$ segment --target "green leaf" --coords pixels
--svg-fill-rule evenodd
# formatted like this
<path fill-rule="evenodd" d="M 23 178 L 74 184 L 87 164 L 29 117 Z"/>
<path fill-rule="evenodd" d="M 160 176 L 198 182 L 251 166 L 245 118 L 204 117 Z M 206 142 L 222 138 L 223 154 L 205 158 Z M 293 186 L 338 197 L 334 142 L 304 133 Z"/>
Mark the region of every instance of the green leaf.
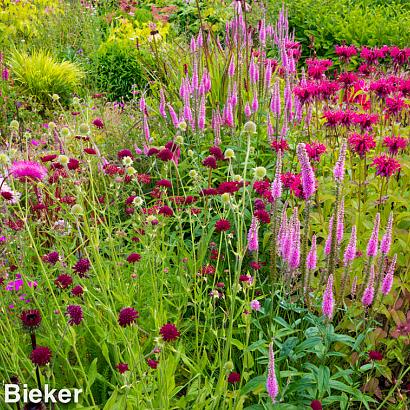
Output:
<path fill-rule="evenodd" d="M 97 368 L 97 362 L 98 358 L 95 358 L 91 364 L 89 368 L 88 373 L 87 382 L 89 387 L 91 388 L 96 378 L 98 373 Z"/>

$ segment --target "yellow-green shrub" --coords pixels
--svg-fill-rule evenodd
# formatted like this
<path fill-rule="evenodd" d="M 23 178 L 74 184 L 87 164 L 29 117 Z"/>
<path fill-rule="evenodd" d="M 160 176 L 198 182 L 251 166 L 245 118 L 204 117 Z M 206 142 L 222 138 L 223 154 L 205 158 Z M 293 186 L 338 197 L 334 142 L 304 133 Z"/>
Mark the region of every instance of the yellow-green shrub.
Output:
<path fill-rule="evenodd" d="M 57 62 L 48 52 L 40 50 L 28 55 L 27 53 L 15 51 L 11 56 L 9 63 L 11 67 L 14 81 L 25 95 L 31 96 L 41 103 L 46 104 L 50 101 L 53 95 L 57 94 L 62 100 L 66 100 L 76 89 L 80 84 L 84 74 L 80 68 L 74 63 L 65 61 L 61 62 Z"/>

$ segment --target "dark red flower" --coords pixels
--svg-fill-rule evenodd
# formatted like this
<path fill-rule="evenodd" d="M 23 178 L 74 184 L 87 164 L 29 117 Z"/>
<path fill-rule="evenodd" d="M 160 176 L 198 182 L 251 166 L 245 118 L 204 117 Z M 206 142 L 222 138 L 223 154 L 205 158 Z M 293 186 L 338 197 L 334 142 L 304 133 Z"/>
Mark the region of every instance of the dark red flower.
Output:
<path fill-rule="evenodd" d="M 180 333 L 175 325 L 171 323 L 167 323 L 161 327 L 159 332 L 161 335 L 164 341 L 168 342 L 169 341 L 173 341 L 177 339 L 180 335 Z"/>
<path fill-rule="evenodd" d="M 21 312 L 20 318 L 23 325 L 26 329 L 31 331 L 35 329 L 40 325 L 42 318 L 39 310 L 35 309 L 31 309 L 33 310 L 25 310 Z"/>
<path fill-rule="evenodd" d="M 229 230 L 231 226 L 230 222 L 226 219 L 219 219 L 215 224 L 215 231 L 221 233 L 219 232 L 227 231 Z"/>
<path fill-rule="evenodd" d="M 128 364 L 124 363 L 120 363 L 116 365 L 116 367 L 120 374 L 122 374 L 129 370 L 129 368 Z"/>
<path fill-rule="evenodd" d="M 238 183 L 234 181 L 225 181 L 227 182 L 223 182 L 218 186 L 217 193 L 221 195 L 225 193 L 233 193 L 238 191 L 240 187 Z"/>
<path fill-rule="evenodd" d="M 60 274 L 55 280 L 54 282 L 56 286 L 62 289 L 65 289 L 72 285 L 73 281 L 72 277 L 70 275 L 66 274 Z"/>
<path fill-rule="evenodd" d="M 140 182 L 142 184 L 149 184 L 151 181 L 151 176 L 147 174 L 138 174 L 137 177 L 138 182 Z"/>
<path fill-rule="evenodd" d="M 137 253 L 131 253 L 127 258 L 127 260 L 129 263 L 133 263 L 137 262 L 141 260 L 141 255 Z"/>
<path fill-rule="evenodd" d="M 204 196 L 214 196 L 218 194 L 218 190 L 215 188 L 205 188 L 201 190 L 201 194 Z"/>
<path fill-rule="evenodd" d="M 166 148 L 165 148 L 158 152 L 157 157 L 163 161 L 165 162 L 171 160 L 173 157 L 173 152 L 170 150 Z"/>
<path fill-rule="evenodd" d="M 217 146 L 214 146 L 209 148 L 209 153 L 214 156 L 217 160 L 222 160 L 224 159 L 224 155 L 221 149 Z"/>
<path fill-rule="evenodd" d="M 67 168 L 70 170 L 75 170 L 79 168 L 79 162 L 78 160 L 74 158 L 70 158 L 68 164 L 67 163 Z"/>
<path fill-rule="evenodd" d="M 85 275 L 88 271 L 90 269 L 91 265 L 90 261 L 86 258 L 81 258 L 83 259 L 79 259 L 75 265 L 74 264 L 73 271 L 76 272 L 81 277 L 85 276 Z"/>
<path fill-rule="evenodd" d="M 217 167 L 217 161 L 215 157 L 211 155 L 209 156 L 203 160 L 202 164 L 207 167 L 211 169 L 216 169 Z"/>
<path fill-rule="evenodd" d="M 93 148 L 84 148 L 84 152 L 90 155 L 96 155 L 97 153 L 95 149 Z"/>
<path fill-rule="evenodd" d="M 162 180 L 158 180 L 155 185 L 159 187 L 171 188 L 172 186 L 172 182 L 170 180 L 166 179 L 160 179 Z"/>
<path fill-rule="evenodd" d="M 227 383 L 235 384 L 239 382 L 241 377 L 239 373 L 237 372 L 231 372 L 228 377 L 227 381 L 229 382 Z"/>
<path fill-rule="evenodd" d="M 155 369 L 157 368 L 159 362 L 157 360 L 151 359 L 147 359 L 147 364 L 150 368 Z"/>
<path fill-rule="evenodd" d="M 97 117 L 98 118 L 95 118 L 92 122 L 92 124 L 98 128 L 99 129 L 100 129 L 104 128 L 104 124 L 102 119 Z"/>
<path fill-rule="evenodd" d="M 128 149 L 123 149 L 117 152 L 117 156 L 118 160 L 121 160 L 126 157 L 134 158 L 132 152 Z"/>
<path fill-rule="evenodd" d="M 73 296 L 80 296 L 82 295 L 84 291 L 81 285 L 76 285 L 72 290 L 71 292 Z"/>
<path fill-rule="evenodd" d="M 148 156 L 152 156 L 156 155 L 160 152 L 157 148 L 153 147 L 149 149 L 146 155 Z"/>
<path fill-rule="evenodd" d="M 57 155 L 55 154 L 48 154 L 50 155 L 46 155 L 40 158 L 40 159 L 43 163 L 50 162 L 56 159 L 57 157 Z"/>
<path fill-rule="evenodd" d="M 312 409 L 313 410 L 322 410 L 322 405 L 320 401 L 318 400 L 313 400 L 310 405 L 310 406 Z"/>
<path fill-rule="evenodd" d="M 82 322 L 83 318 L 83 311 L 80 305 L 68 305 L 66 313 L 69 318 L 68 324 L 73 325 L 78 325 Z"/>
<path fill-rule="evenodd" d="M 52 354 L 51 350 L 47 347 L 37 346 L 31 353 L 30 358 L 33 364 L 40 366 L 44 366 L 50 362 L 52 355 Z"/>
<path fill-rule="evenodd" d="M 123 327 L 127 327 L 129 325 L 133 324 L 139 316 L 139 312 L 134 309 L 135 308 L 129 307 L 125 307 L 120 310 L 118 320 L 119 325 Z"/>
<path fill-rule="evenodd" d="M 269 213 L 266 210 L 262 209 L 256 209 L 254 212 L 254 216 L 262 223 L 268 224 L 269 222 L 270 224 L 270 217 Z"/>
<path fill-rule="evenodd" d="M 165 216 L 165 217 L 169 217 L 173 215 L 173 210 L 169 206 L 165 205 L 161 207 L 160 208 L 158 212 L 158 213 Z"/>
<path fill-rule="evenodd" d="M 55 252 L 51 252 L 43 256 L 42 259 L 43 261 L 48 263 L 52 265 L 55 265 L 59 260 L 59 253 L 54 251 Z"/>
<path fill-rule="evenodd" d="M 370 360 L 379 361 L 381 361 L 383 359 L 383 355 L 379 351 L 375 351 L 371 350 L 373 351 L 369 351 L 368 356 Z"/>

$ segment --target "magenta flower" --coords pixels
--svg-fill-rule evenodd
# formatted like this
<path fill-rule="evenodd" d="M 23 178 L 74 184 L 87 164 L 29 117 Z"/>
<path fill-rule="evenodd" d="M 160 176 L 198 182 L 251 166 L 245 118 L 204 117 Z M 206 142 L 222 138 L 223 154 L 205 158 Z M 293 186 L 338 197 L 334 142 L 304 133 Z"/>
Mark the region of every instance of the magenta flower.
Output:
<path fill-rule="evenodd" d="M 266 384 L 266 388 L 269 395 L 272 401 L 274 403 L 279 392 L 279 388 L 278 383 L 276 377 L 274 359 L 273 344 L 272 346 L 272 342 L 269 346 L 269 353 L 268 374 Z"/>
<path fill-rule="evenodd" d="M 13 176 L 21 181 L 34 180 L 41 180 L 45 178 L 47 174 L 47 169 L 43 166 L 35 162 L 31 161 L 15 161 L 12 165 L 9 170 L 9 174 Z"/>
<path fill-rule="evenodd" d="M 374 159 L 371 165 L 376 168 L 376 175 L 384 177 L 389 177 L 400 171 L 401 167 L 400 163 L 396 159 L 389 156 L 385 154 L 382 154 Z"/>
<path fill-rule="evenodd" d="M 393 214 L 394 213 L 390 213 L 385 233 L 382 238 L 380 245 L 380 251 L 383 255 L 387 255 L 389 253 L 391 245 L 392 235 Z"/>
<path fill-rule="evenodd" d="M 69 319 L 68 323 L 73 326 L 74 325 L 78 325 L 82 322 L 83 318 L 83 311 L 81 306 L 77 305 L 68 305 L 66 313 L 69 318 Z"/>
<path fill-rule="evenodd" d="M 259 248 L 258 235 L 259 226 L 258 219 L 254 216 L 253 215 L 250 228 L 248 234 L 248 250 L 251 252 L 257 252 Z"/>
<path fill-rule="evenodd" d="M 366 307 L 370 306 L 373 302 L 374 298 L 374 265 L 372 265 L 370 269 L 370 271 L 369 280 L 366 288 L 364 291 L 362 298 L 362 304 Z"/>
<path fill-rule="evenodd" d="M 357 239 L 356 235 L 356 226 L 353 226 L 351 231 L 351 235 L 349 243 L 346 248 L 344 255 L 344 266 L 346 266 L 355 259 L 356 253 L 356 243 Z"/>
<path fill-rule="evenodd" d="M 337 243 L 340 244 L 343 238 L 344 230 L 344 199 L 342 199 L 340 205 L 337 220 L 337 228 L 336 233 Z"/>
<path fill-rule="evenodd" d="M 317 261 L 317 256 L 316 239 L 316 235 L 313 235 L 312 240 L 311 247 L 309 252 L 307 256 L 306 263 L 307 269 L 312 270 L 316 269 Z"/>
<path fill-rule="evenodd" d="M 385 296 L 390 292 L 393 284 L 393 277 L 396 263 L 397 259 L 397 254 L 395 254 L 390 265 L 386 274 L 383 280 L 381 290 L 382 294 Z"/>
<path fill-rule="evenodd" d="M 305 144 L 301 143 L 297 145 L 297 153 L 298 159 L 301 165 L 301 174 L 303 193 L 305 199 L 309 199 L 313 195 L 316 190 L 316 183 L 314 173 L 309 160 L 308 153 L 307 155 Z"/>
<path fill-rule="evenodd" d="M 342 183 L 344 178 L 345 168 L 346 150 L 347 146 L 346 142 L 344 142 L 340 150 L 338 161 L 336 162 L 333 173 L 334 173 L 334 177 L 337 182 Z"/>
<path fill-rule="evenodd" d="M 372 233 L 367 246 L 367 256 L 370 257 L 374 257 L 377 255 L 378 245 L 378 238 L 380 222 L 380 213 L 377 213 L 376 216 Z"/>
<path fill-rule="evenodd" d="M 327 317 L 329 319 L 331 319 L 333 315 L 334 306 L 333 285 L 333 275 L 330 275 L 328 279 L 327 284 L 325 291 L 323 295 L 322 306 L 322 311 L 323 315 Z"/>
<path fill-rule="evenodd" d="M 252 300 L 250 303 L 250 308 L 255 311 L 259 311 L 261 308 L 260 302 L 257 300 Z"/>

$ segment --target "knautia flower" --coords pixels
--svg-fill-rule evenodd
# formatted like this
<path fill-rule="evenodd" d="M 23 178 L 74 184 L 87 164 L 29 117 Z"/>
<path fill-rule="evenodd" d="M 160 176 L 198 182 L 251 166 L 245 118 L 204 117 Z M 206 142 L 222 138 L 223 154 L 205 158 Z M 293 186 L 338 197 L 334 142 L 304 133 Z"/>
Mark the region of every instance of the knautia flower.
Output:
<path fill-rule="evenodd" d="M 345 140 L 342 145 L 339 153 L 339 157 L 335 165 L 333 172 L 335 180 L 340 183 L 343 182 L 345 170 L 345 164 L 346 154 L 347 144 Z"/>
<path fill-rule="evenodd" d="M 250 134 L 256 134 L 256 125 L 253 121 L 249 121 L 247 122 L 246 122 L 243 129 L 244 129 L 244 131 Z"/>
<path fill-rule="evenodd" d="M 333 315 L 334 305 L 333 284 L 333 275 L 330 275 L 328 279 L 327 284 L 325 291 L 323 295 L 322 306 L 322 311 L 323 315 L 327 317 L 330 321 Z"/>
<path fill-rule="evenodd" d="M 380 245 L 380 251 L 383 255 L 387 255 L 389 253 L 391 245 L 392 235 L 393 214 L 394 213 L 390 213 L 385 233 L 382 238 Z"/>
<path fill-rule="evenodd" d="M 374 296 L 374 274 L 375 276 L 374 269 L 374 265 L 371 265 L 369 278 L 366 289 L 364 290 L 362 298 L 362 304 L 366 307 L 370 306 L 373 302 Z"/>
<path fill-rule="evenodd" d="M 21 180 L 19 181 L 38 180 L 36 181 L 42 180 L 46 177 L 47 173 L 47 169 L 43 166 L 33 161 L 15 161 L 9 169 L 9 174 L 14 176 L 15 178 Z"/>
<path fill-rule="evenodd" d="M 275 368 L 275 364 L 273 348 L 272 342 L 269 346 L 269 355 L 268 372 L 266 384 L 266 388 L 269 395 L 273 403 L 274 403 L 277 397 L 279 392 L 279 388 L 276 376 Z"/>
<path fill-rule="evenodd" d="M 118 318 L 118 322 L 121 327 L 126 327 L 134 323 L 139 316 L 139 312 L 134 309 L 135 308 L 129 307 L 125 307 L 120 310 Z"/>
<path fill-rule="evenodd" d="M 159 332 L 161 335 L 163 340 L 167 342 L 173 341 L 179 338 L 180 334 L 180 333 L 175 325 L 171 323 L 167 323 L 161 327 Z"/>
<path fill-rule="evenodd" d="M 307 269 L 312 270 L 316 269 L 317 261 L 317 254 L 316 239 L 316 235 L 313 235 L 311 243 L 311 247 L 306 260 L 306 265 Z"/>
<path fill-rule="evenodd" d="M 350 264 L 355 258 L 356 254 L 356 244 L 357 240 L 356 233 L 356 227 L 355 224 L 352 228 L 351 233 L 350 240 L 346 248 L 344 255 L 344 266 L 346 266 Z"/>
<path fill-rule="evenodd" d="M 380 213 L 377 213 L 375 218 L 374 227 L 370 238 L 367 247 L 367 256 L 370 257 L 374 257 L 377 255 L 378 247 L 378 238 L 380 222 Z"/>
<path fill-rule="evenodd" d="M 234 159 L 235 157 L 235 153 L 232 149 L 228 148 L 228 150 L 227 148 L 224 155 L 224 159 Z"/>
<path fill-rule="evenodd" d="M 393 279 L 395 267 L 397 259 L 397 255 L 396 253 L 393 257 L 393 258 L 386 274 L 383 280 L 381 290 L 382 294 L 385 296 L 390 293 L 393 283 Z"/>
<path fill-rule="evenodd" d="M 69 319 L 68 323 L 73 326 L 74 325 L 78 325 L 82 322 L 83 318 L 83 311 L 81 306 L 77 305 L 68 305 L 66 313 L 69 318 Z"/>
<path fill-rule="evenodd" d="M 50 362 L 52 355 L 52 354 L 51 350 L 47 347 L 37 346 L 31 353 L 30 358 L 33 364 L 37 365 L 38 366 L 44 366 Z"/>
<path fill-rule="evenodd" d="M 309 199 L 314 193 L 316 190 L 316 185 L 315 176 L 308 157 L 304 143 L 299 143 L 297 147 L 297 153 L 298 159 L 301 165 L 301 174 L 303 193 L 305 200 Z"/>
<path fill-rule="evenodd" d="M 33 310 L 23 310 L 20 316 L 21 321 L 24 328 L 29 331 L 32 332 L 39 327 L 42 320 L 42 318 L 39 310 L 35 309 L 31 309 Z"/>
<path fill-rule="evenodd" d="M 259 224 L 258 219 L 254 216 L 253 215 L 250 228 L 248 234 L 248 250 L 251 252 L 257 252 L 259 248 L 258 233 L 259 228 Z"/>

